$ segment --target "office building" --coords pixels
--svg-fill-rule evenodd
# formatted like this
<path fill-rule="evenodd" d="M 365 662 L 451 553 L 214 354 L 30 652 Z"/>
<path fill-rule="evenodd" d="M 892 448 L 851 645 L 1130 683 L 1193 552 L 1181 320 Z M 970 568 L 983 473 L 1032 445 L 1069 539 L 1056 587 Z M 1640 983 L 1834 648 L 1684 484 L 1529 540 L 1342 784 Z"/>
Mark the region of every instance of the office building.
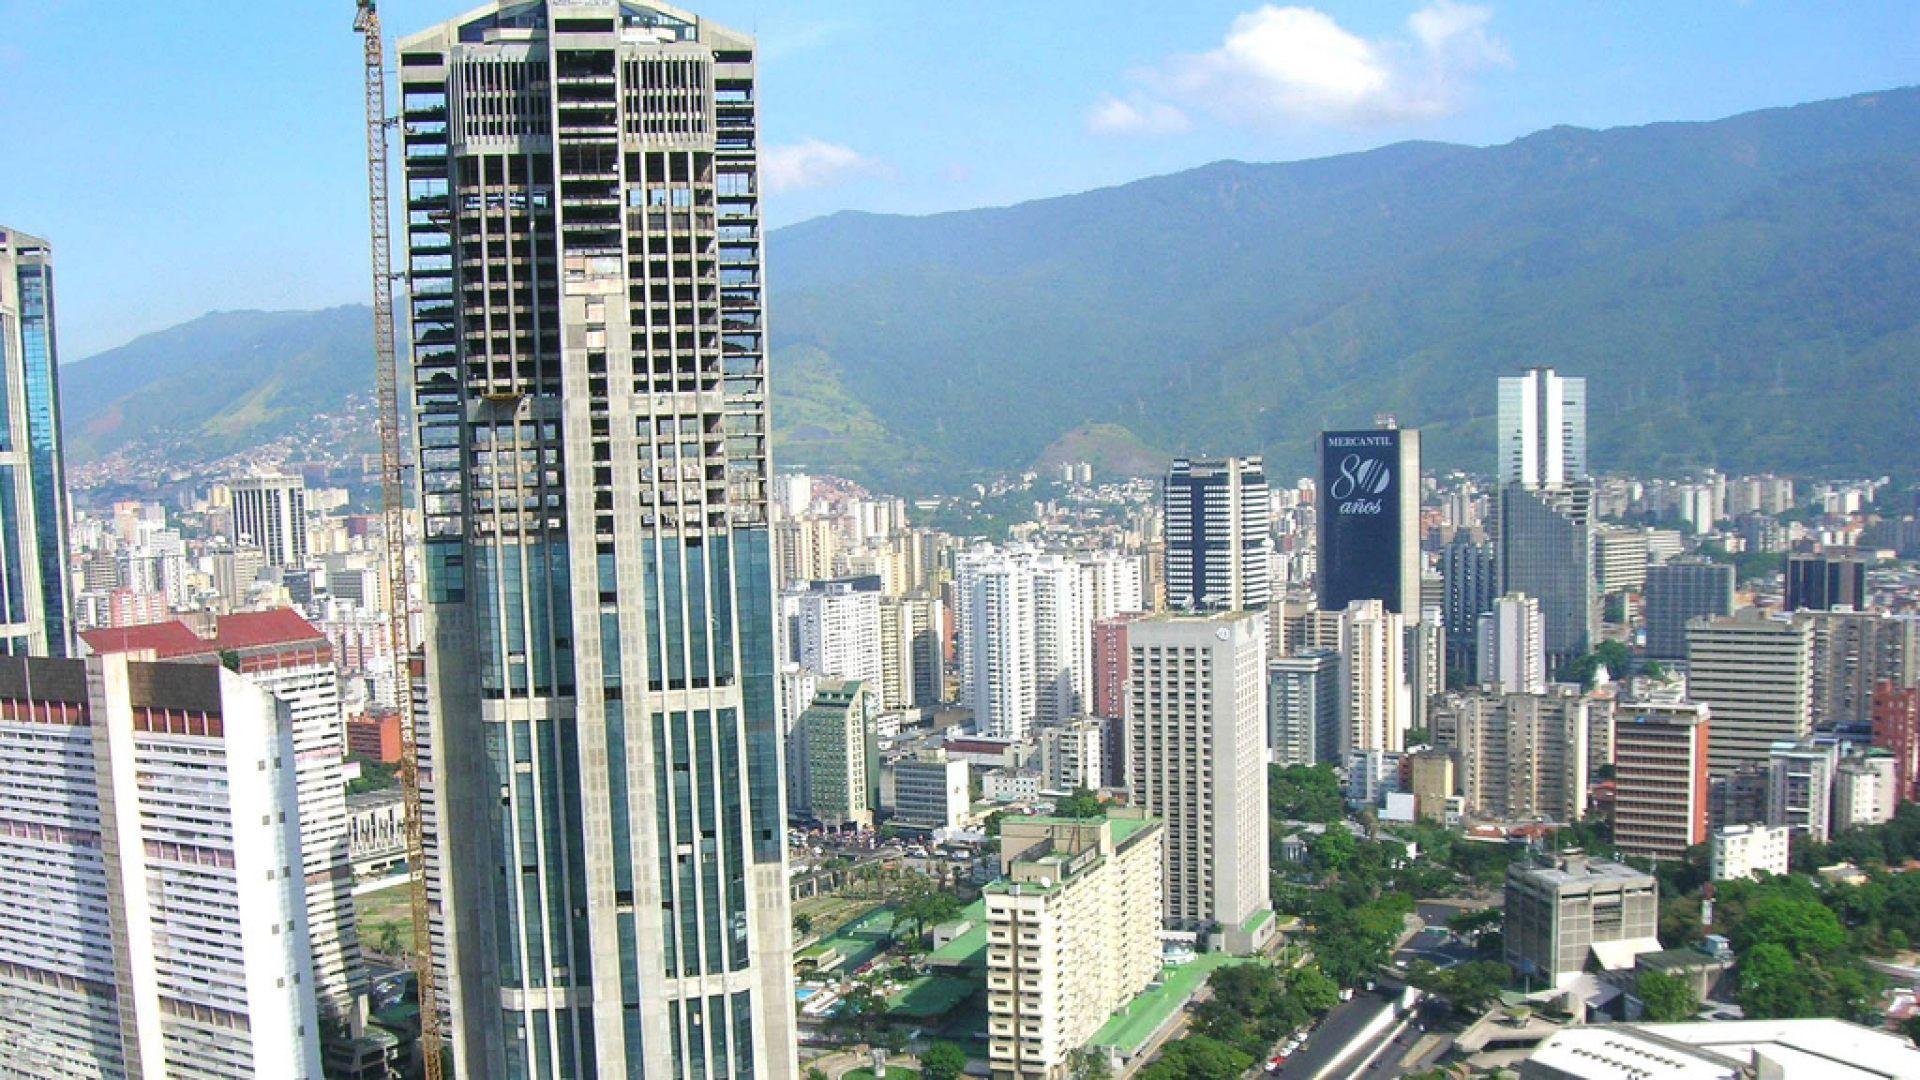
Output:
<path fill-rule="evenodd" d="M 1548 674 L 1556 677 L 1568 664 L 1592 651 L 1598 629 L 1595 581 L 1592 566 L 1592 488 L 1583 482 L 1558 486 L 1533 488 L 1512 484 L 1500 488 L 1496 510 L 1498 589 L 1503 593 L 1523 593 L 1540 604 Z"/>
<path fill-rule="evenodd" d="M 1491 610 L 1479 616 L 1478 639 L 1477 683 L 1505 693 L 1538 694 L 1546 690 L 1546 668 L 1544 646 L 1544 628 L 1539 605 L 1535 598 L 1511 592 L 1495 601 Z"/>
<path fill-rule="evenodd" d="M 1345 639 L 1341 677 L 1346 715 L 1340 745 L 1342 758 L 1355 751 L 1398 752 L 1404 748 L 1405 733 L 1411 725 L 1412 712 L 1406 666 L 1404 624 L 1399 616 L 1386 610 L 1380 600 L 1359 601 L 1341 614 Z"/>
<path fill-rule="evenodd" d="M 1883 682 L 1874 690 L 1872 746 L 1886 751 L 1893 757 L 1894 766 L 1896 802 L 1920 801 L 1920 688 L 1898 686 Z"/>
<path fill-rule="evenodd" d="M 1831 744 L 1795 743 L 1781 742 L 1771 747 L 1768 771 L 1768 795 L 1766 823 L 1771 827 L 1783 827 L 1816 843 L 1826 843 L 1831 835 L 1832 807 L 1831 800 L 1838 760 L 1836 747 Z"/>
<path fill-rule="evenodd" d="M 74 629 L 68 567 L 68 505 L 60 415 L 51 246 L 44 240 L 0 226 L 0 367 L 4 368 L 4 402 L 8 430 L 17 434 L 0 453 L 0 488 L 6 496 L 0 529 L 0 654 L 68 656 Z"/>
<path fill-rule="evenodd" d="M 498 0 L 398 43 L 414 425 L 418 441 L 430 820 L 430 911 L 442 952 L 447 1048 L 462 1077 L 796 1076 L 781 733 L 775 707 L 776 654 L 754 41 L 670 6 Z"/>
<path fill-rule="evenodd" d="M 970 785 L 969 764 L 964 760 L 950 757 L 942 747 L 918 749 L 883 764 L 881 802 L 892 824 L 905 827 L 932 830 L 951 830 L 963 827 L 970 808 Z"/>
<path fill-rule="evenodd" d="M 823 680 L 816 688 L 814 699 L 801 716 L 800 725 L 805 730 L 805 804 L 810 816 L 828 828 L 872 829 L 878 800 L 879 758 L 875 725 L 876 703 L 864 684 L 856 680 Z"/>
<path fill-rule="evenodd" d="M 1444 696 L 1435 703 L 1433 733 L 1436 746 L 1451 751 L 1458 758 L 1464 812 L 1478 819 L 1503 822 L 1575 822 L 1586 816 L 1590 745 L 1591 703 L 1573 686 L 1557 685 L 1539 694 L 1476 692 Z"/>
<path fill-rule="evenodd" d="M 1586 379 L 1560 376 L 1551 368 L 1531 368 L 1524 375 L 1499 377 L 1497 409 L 1498 483 L 1531 487 L 1554 486 L 1587 479 Z"/>
<path fill-rule="evenodd" d="M 1718 717 L 1704 704 L 1680 701 L 1640 701 L 1619 703 L 1614 718 L 1614 843 L 1618 853 L 1657 859 L 1680 859 L 1689 847 L 1705 841 L 1708 827 L 1708 764 L 1712 745 L 1719 736 Z"/>
<path fill-rule="evenodd" d="M 1129 787 L 1134 803 L 1167 825 L 1165 922 L 1170 929 L 1220 933 L 1229 951 L 1248 952 L 1271 914 L 1268 893 L 1265 620 L 1260 612 L 1211 615 L 1164 615 L 1136 621 L 1129 626 Z"/>
<path fill-rule="evenodd" d="M 1642 529 L 1614 526 L 1598 526 L 1594 532 L 1595 556 L 1594 562 L 1598 592 L 1604 595 L 1641 592 L 1646 586 L 1648 561 L 1646 533 Z"/>
<path fill-rule="evenodd" d="M 1800 742 L 1811 733 L 1811 628 L 1805 625 L 1768 617 L 1760 609 L 1747 608 L 1728 618 L 1693 621 L 1688 628 L 1688 696 L 1710 707 L 1713 721 L 1712 769 L 1717 776 L 1746 763 L 1765 764 L 1774 742 Z"/>
<path fill-rule="evenodd" d="M 881 642 L 881 595 L 872 579 L 858 580 L 833 580 L 811 583 L 806 590 L 794 595 L 797 661 L 823 678 L 858 680 L 876 688 L 882 684 L 884 675 Z"/>
<path fill-rule="evenodd" d="M 1735 571 L 1733 566 L 1700 561 L 1671 561 L 1645 570 L 1644 615 L 1646 656 L 1655 660 L 1684 660 L 1687 656 L 1686 635 L 1688 624 L 1695 620 L 1730 617 L 1734 610 Z"/>
<path fill-rule="evenodd" d="M 1521 1080 L 1621 1080 L 1628 1077 L 1659 1077 L 1663 1080 L 1723 1080 L 1734 1077 L 1835 1080 L 1871 1080 L 1920 1075 L 1920 1052 L 1901 1036 L 1836 1019 L 1781 1019 L 1650 1024 L 1616 1024 L 1560 1029 L 1541 1043 L 1518 1067 Z"/>
<path fill-rule="evenodd" d="M 305 485 L 299 476 L 265 475 L 238 479 L 230 485 L 236 543 L 260 549 L 268 567 L 299 568 L 305 566 L 308 550 Z"/>
<path fill-rule="evenodd" d="M 1785 874 L 1789 867 L 1789 828 L 1761 825 L 1736 825 L 1713 831 L 1710 846 L 1710 874 L 1713 882 Z"/>
<path fill-rule="evenodd" d="M 1477 662 L 1478 617 L 1490 609 L 1498 593 L 1495 551 L 1492 545 L 1475 541 L 1462 530 L 1440 552 L 1440 572 L 1444 586 L 1443 619 L 1446 631 L 1447 665 L 1451 671 L 1472 672 Z"/>
<path fill-rule="evenodd" d="M 351 1034 L 360 1034 L 360 1007 L 368 985 L 351 893 L 353 883 L 345 797 L 344 722 L 340 701 L 340 681 L 332 647 L 326 636 L 292 609 L 221 615 L 213 625 L 212 637 L 202 638 L 181 621 L 83 632 L 82 639 L 89 654 L 128 653 L 147 659 L 226 665 L 285 704 L 295 751 L 293 760 L 306 919 L 314 978 L 312 988 L 322 1013 L 339 1022 Z"/>
<path fill-rule="evenodd" d="M 239 675 L 216 664 L 155 662 L 115 653 L 84 659 L 0 657 L 0 785 L 8 826 L 0 831 L 0 1074 L 24 1077 L 168 1077 L 321 1079 L 321 1045 L 300 873 L 295 741 L 286 706 Z"/>
<path fill-rule="evenodd" d="M 1789 555 L 1785 571 L 1785 606 L 1787 611 L 1849 609 L 1859 611 L 1869 607 L 1866 579 L 1867 560 L 1861 556 L 1848 553 Z"/>
<path fill-rule="evenodd" d="M 1902 687 L 1920 683 L 1920 618 L 1881 612 L 1831 611 L 1808 609 L 1794 613 L 1794 621 L 1811 627 L 1812 643 L 1811 723 L 1815 731 L 1833 732 L 1858 739 L 1867 737 L 1871 732 L 1874 688 L 1884 681 Z"/>
<path fill-rule="evenodd" d="M 1180 611 L 1262 611 L 1270 601 L 1272 511 L 1261 458 L 1233 458 L 1177 459 L 1163 485 L 1166 549 L 1166 594 L 1168 607 Z"/>
<path fill-rule="evenodd" d="M 1840 759 L 1834 775 L 1831 829 L 1834 833 L 1881 824 L 1892 819 L 1898 807 L 1896 764 L 1892 753 L 1879 749 L 1870 749 L 1865 752 L 1850 754 Z"/>
<path fill-rule="evenodd" d="M 1341 678 L 1343 661 L 1337 652 L 1319 651 L 1274 658 L 1268 664 L 1269 757 L 1272 762 L 1285 765 L 1334 764 L 1339 763 L 1344 716 Z"/>
<path fill-rule="evenodd" d="M 1319 606 L 1324 610 L 1342 610 L 1361 600 L 1375 599 L 1410 623 L 1419 620 L 1422 558 L 1419 549 L 1420 452 L 1418 431 L 1384 428 L 1374 430 L 1323 432 L 1319 439 L 1321 501 L 1317 513 L 1318 541 L 1316 549 Z"/>
<path fill-rule="evenodd" d="M 1066 1080 L 1072 1053 L 1087 1044 L 1106 1023 L 1159 977 L 1162 965 L 1157 915 L 1164 886 L 1162 826 L 1131 809 L 1088 820 L 1007 817 L 1001 827 L 1001 879 L 986 887 L 988 1044 L 991 1075 L 1002 1080 Z"/>
<path fill-rule="evenodd" d="M 1630 970 L 1637 955 L 1658 950 L 1658 886 L 1654 877 L 1623 864 L 1566 854 L 1544 865 L 1518 860 L 1507 867 L 1503 925 L 1504 960 L 1522 978 L 1543 980 L 1553 987 L 1566 988 L 1592 965 L 1607 971 Z"/>

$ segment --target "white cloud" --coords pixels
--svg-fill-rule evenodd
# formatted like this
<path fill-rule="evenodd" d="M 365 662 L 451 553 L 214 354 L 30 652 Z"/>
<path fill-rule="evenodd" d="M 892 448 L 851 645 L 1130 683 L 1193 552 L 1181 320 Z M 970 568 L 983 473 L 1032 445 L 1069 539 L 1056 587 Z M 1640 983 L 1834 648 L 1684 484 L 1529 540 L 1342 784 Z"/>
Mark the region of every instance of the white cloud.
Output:
<path fill-rule="evenodd" d="M 1087 123 L 1090 130 L 1104 134 L 1169 134 L 1184 131 L 1191 125 L 1189 119 L 1183 111 L 1171 105 L 1138 95 L 1125 99 L 1106 94 L 1089 113 Z"/>
<path fill-rule="evenodd" d="M 1310 7 L 1265 5 L 1236 17 L 1220 45 L 1204 53 L 1177 55 L 1132 76 L 1141 89 L 1123 99 L 1108 95 L 1089 117 L 1093 129 L 1117 134 L 1175 130 L 1165 118 L 1177 116 L 1183 128 L 1189 113 L 1204 113 L 1226 122 L 1259 127 L 1308 124 L 1361 127 L 1408 122 L 1456 112 L 1476 72 L 1513 63 L 1504 42 L 1489 30 L 1493 12 L 1488 7 L 1449 0 L 1432 0 L 1407 17 L 1404 36 L 1369 39 L 1350 31 L 1325 12 Z M 1161 127 L 1147 120 L 1162 117 Z"/>
<path fill-rule="evenodd" d="M 762 156 L 761 171 L 768 191 L 772 193 L 829 186 L 878 170 L 879 163 L 849 147 L 816 139 L 807 139 L 798 143 L 768 148 Z"/>

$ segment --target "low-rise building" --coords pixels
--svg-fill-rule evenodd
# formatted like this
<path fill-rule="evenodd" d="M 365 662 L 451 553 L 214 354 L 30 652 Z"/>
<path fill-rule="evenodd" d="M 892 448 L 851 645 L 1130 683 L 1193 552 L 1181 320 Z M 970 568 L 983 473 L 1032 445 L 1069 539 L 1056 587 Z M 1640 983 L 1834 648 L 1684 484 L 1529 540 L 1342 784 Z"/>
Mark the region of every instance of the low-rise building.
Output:
<path fill-rule="evenodd" d="M 378 877 L 400 871 L 404 866 L 406 855 L 406 817 L 404 793 L 399 787 L 348 794 L 347 801 L 349 855 L 355 876 L 362 879 Z"/>
<path fill-rule="evenodd" d="M 1591 965 L 1605 971 L 1630 969 L 1637 955 L 1658 950 L 1658 885 L 1652 876 L 1620 863 L 1569 854 L 1545 864 L 1517 862 L 1509 866 L 1506 879 L 1503 933 L 1504 960 L 1519 974 L 1530 979 L 1542 979 L 1557 987 L 1566 987 Z"/>
<path fill-rule="evenodd" d="M 1161 824 L 1135 808 L 1119 808 L 1098 819 L 1008 818 L 1002 823 L 1001 854 L 1004 879 L 987 887 L 989 1061 L 995 1080 L 1058 1080 L 1066 1076 L 1071 1053 L 1087 1044 L 1116 1011 L 1151 984 L 1161 971 L 1159 928 L 1164 881 Z"/>
<path fill-rule="evenodd" d="M 1733 1080 L 1750 1077 L 1834 1080 L 1868 1080 L 1920 1076 L 1920 1050 L 1898 1035 L 1832 1018 L 1591 1026 L 1568 1028 L 1549 1037 L 1519 1066 L 1522 1080 L 1618 1080 L 1642 1077 L 1663 1080 Z"/>
<path fill-rule="evenodd" d="M 1011 803 L 1032 801 L 1039 799 L 1044 785 L 1042 775 L 1037 770 L 1021 768 L 1002 768 L 989 771 L 983 776 L 982 796 L 990 802 Z"/>
<path fill-rule="evenodd" d="M 881 803 L 894 825 L 931 830 L 949 830 L 961 828 L 969 815 L 970 767 L 965 761 L 951 758 L 943 748 L 933 747 L 915 751 L 886 763 L 882 770 Z"/>
<path fill-rule="evenodd" d="M 1789 829 L 1783 826 L 1740 825 L 1724 828 L 1714 833 L 1711 839 L 1710 862 L 1712 881 L 1785 874 L 1789 866 Z"/>

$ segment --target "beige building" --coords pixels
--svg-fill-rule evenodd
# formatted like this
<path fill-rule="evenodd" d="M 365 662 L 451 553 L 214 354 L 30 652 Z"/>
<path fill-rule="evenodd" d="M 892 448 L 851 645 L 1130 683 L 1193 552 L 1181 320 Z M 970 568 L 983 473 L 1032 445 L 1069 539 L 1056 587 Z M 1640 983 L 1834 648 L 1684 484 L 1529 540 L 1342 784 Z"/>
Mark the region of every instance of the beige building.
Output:
<path fill-rule="evenodd" d="M 1590 747 L 1590 703 L 1576 688 L 1558 685 L 1541 694 L 1480 692 L 1450 695 L 1436 703 L 1433 720 L 1436 743 L 1457 753 L 1460 763 L 1461 789 L 1467 814 L 1488 820 L 1575 822 L 1586 815 Z"/>
<path fill-rule="evenodd" d="M 1414 811 L 1416 818 L 1442 822 L 1446 820 L 1448 803 L 1456 793 L 1456 770 L 1452 754 L 1443 750 L 1429 750 L 1411 755 L 1408 760 L 1411 793 L 1414 798 Z"/>
<path fill-rule="evenodd" d="M 1001 856 L 1004 879 L 987 887 L 989 1057 L 996 1080 L 1057 1080 L 1066 1076 L 1069 1056 L 1089 1041 L 1114 1013 L 1150 985 L 1161 971 L 1159 925 L 1164 829 L 1137 808 L 1118 808 L 1097 819 L 1007 818 L 1002 825 Z"/>
<path fill-rule="evenodd" d="M 1519 976 L 1565 988 L 1591 965 L 1609 971 L 1632 969 L 1637 954 L 1658 951 L 1658 884 L 1652 876 L 1619 863 L 1566 854 L 1547 866 L 1516 862 L 1507 870 L 1503 923 L 1504 959 Z"/>
<path fill-rule="evenodd" d="M 1812 626 L 1769 617 L 1759 609 L 1747 608 L 1730 617 L 1695 620 L 1688 625 L 1689 697 L 1710 707 L 1715 732 L 1708 762 L 1714 775 L 1724 775 L 1747 763 L 1766 765 L 1774 742 L 1799 742 L 1811 732 Z"/>
<path fill-rule="evenodd" d="M 1172 929 L 1221 933 L 1229 951 L 1249 952 L 1262 925 L 1270 924 L 1267 824 L 1265 613 L 1227 613 L 1215 615 L 1161 615 L 1133 622 L 1128 627 L 1129 677 L 1127 708 L 1130 790 L 1136 804 L 1167 823 L 1165 923 Z"/>

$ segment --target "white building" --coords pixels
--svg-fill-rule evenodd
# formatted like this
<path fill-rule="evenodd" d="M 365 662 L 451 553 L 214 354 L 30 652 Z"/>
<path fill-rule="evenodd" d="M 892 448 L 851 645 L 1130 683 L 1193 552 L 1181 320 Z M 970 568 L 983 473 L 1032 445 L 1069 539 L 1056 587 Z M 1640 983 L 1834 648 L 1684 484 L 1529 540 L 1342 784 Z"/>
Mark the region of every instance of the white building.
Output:
<path fill-rule="evenodd" d="M 1882 823 L 1893 819 L 1898 803 L 1896 758 L 1887 751 L 1876 749 L 1842 759 L 1835 770 L 1831 827 L 1835 833 Z"/>
<path fill-rule="evenodd" d="M 1010 818 L 1003 821 L 1001 839 L 1003 880 L 986 887 L 989 1060 L 993 1076 L 1016 1080 L 1065 1080 L 1071 1054 L 1087 1044 L 1110 1018 L 1155 981 L 1162 969 L 1158 918 L 1163 882 L 1163 829 L 1160 823 L 1130 809 L 1110 811 L 1105 818 L 1084 820 Z"/>
<path fill-rule="evenodd" d="M 1478 660 L 1476 681 L 1483 686 L 1490 685 L 1505 693 L 1541 694 L 1546 688 L 1546 668 L 1544 646 L 1544 626 L 1537 600 L 1519 593 L 1511 593 L 1497 599 L 1491 610 L 1478 617 Z"/>
<path fill-rule="evenodd" d="M 879 592 L 857 589 L 852 582 L 831 580 L 815 583 L 796 596 L 798 661 L 824 679 L 858 680 L 874 687 L 881 686 L 884 676 L 881 645 L 881 598 Z"/>
<path fill-rule="evenodd" d="M 0 1074 L 25 1077 L 174 1076 L 321 1080 L 320 1038 L 300 864 L 294 732 L 285 705 L 218 664 L 141 662 L 116 653 L 83 660 L 0 658 L 0 842 Z"/>
<path fill-rule="evenodd" d="M 1499 483 L 1532 487 L 1558 485 L 1587 477 L 1586 386 L 1584 378 L 1559 376 L 1550 368 L 1534 368 L 1519 376 L 1502 376 L 1498 383 L 1497 424 Z"/>
<path fill-rule="evenodd" d="M 988 771 L 983 777 L 982 794 L 987 801 L 999 803 L 1016 803 L 1037 801 L 1041 795 L 1044 786 L 1041 774 L 1036 770 L 1017 767 L 1004 767 Z"/>
<path fill-rule="evenodd" d="M 1783 743 L 1772 746 L 1768 766 L 1767 825 L 1784 827 L 1817 843 L 1826 843 L 1831 834 L 1833 784 L 1837 765 L 1837 749 L 1832 745 Z"/>
<path fill-rule="evenodd" d="M 1063 722 L 1043 725 L 1038 732 L 1039 766 L 1042 782 L 1048 791 L 1069 792 L 1082 788 L 1097 790 L 1103 786 L 1103 732 L 1099 721 L 1084 716 Z"/>
<path fill-rule="evenodd" d="M 1401 751 L 1412 714 L 1406 666 L 1404 620 L 1378 600 L 1355 601 L 1342 615 L 1344 641 L 1342 671 L 1346 718 L 1341 749 L 1343 758 L 1354 751 Z"/>
<path fill-rule="evenodd" d="M 257 547 L 264 553 L 268 566 L 298 568 L 305 564 L 308 548 L 305 481 L 295 476 L 267 475 L 239 479 L 230 484 L 236 543 Z"/>
<path fill-rule="evenodd" d="M 1025 738 L 1036 714 L 1038 699 L 1035 634 L 1034 582 L 1022 560 L 989 548 L 969 553 L 956 568 L 954 588 L 962 705 L 972 711 L 974 730 L 995 738 Z"/>
<path fill-rule="evenodd" d="M 1719 881 L 1768 875 L 1784 875 L 1789 869 L 1789 828 L 1755 825 L 1726 826 L 1711 836 L 1710 863 L 1712 880 Z"/>
<path fill-rule="evenodd" d="M 1518 1067 L 1523 1080 L 1620 1080 L 1627 1077 L 1657 1077 L 1661 1080 L 1729 1080 L 1746 1076 L 1783 1080 L 1864 1080 L 1920 1076 L 1920 1051 L 1899 1035 L 1835 1019 L 1821 1018 L 1617 1025 L 1566 1028 L 1548 1037 Z"/>
<path fill-rule="evenodd" d="M 1266 622 L 1262 613 L 1230 613 L 1216 616 L 1160 615 L 1129 623 L 1128 743 L 1130 791 L 1136 803 L 1167 824 L 1165 921 L 1172 929 L 1222 932 L 1229 951 L 1249 951 L 1270 914 L 1268 875 L 1265 658 Z"/>

